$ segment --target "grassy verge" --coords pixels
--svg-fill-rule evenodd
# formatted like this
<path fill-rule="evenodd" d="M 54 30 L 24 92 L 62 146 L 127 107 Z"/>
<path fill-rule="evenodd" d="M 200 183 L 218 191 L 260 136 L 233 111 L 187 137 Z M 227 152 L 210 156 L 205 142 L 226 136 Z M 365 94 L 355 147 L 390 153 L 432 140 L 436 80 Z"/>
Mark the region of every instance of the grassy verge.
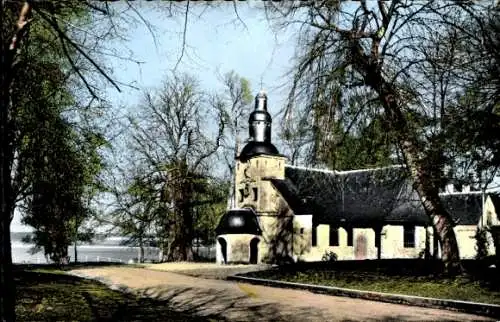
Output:
<path fill-rule="evenodd" d="M 205 319 L 197 319 L 192 316 L 174 311 L 168 302 L 135 297 L 135 296 L 111 290 L 102 284 L 68 275 L 61 271 L 54 268 L 19 267 L 16 271 L 17 297 L 16 313 L 19 321 L 205 321 Z"/>
<path fill-rule="evenodd" d="M 250 273 L 245 276 L 293 282 L 340 287 L 352 289 L 401 294 L 436 298 L 460 300 L 496 304 L 500 304 L 500 285 L 498 275 L 498 271 L 479 274 L 470 274 L 454 278 L 446 278 L 422 272 L 414 271 L 410 273 L 402 270 L 398 273 L 393 267 L 386 269 L 382 267 L 363 267 L 363 261 L 355 265 L 324 265 L 301 267 L 290 266 L 271 270 Z"/>

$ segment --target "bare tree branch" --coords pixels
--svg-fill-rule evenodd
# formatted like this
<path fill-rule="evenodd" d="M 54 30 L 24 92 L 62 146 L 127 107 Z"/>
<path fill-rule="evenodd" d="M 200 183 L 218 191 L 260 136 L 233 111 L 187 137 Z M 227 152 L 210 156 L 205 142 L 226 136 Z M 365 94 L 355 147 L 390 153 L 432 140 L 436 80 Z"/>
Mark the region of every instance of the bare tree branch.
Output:
<path fill-rule="evenodd" d="M 182 35 L 182 39 L 181 52 L 179 58 L 178 58 L 173 70 L 175 72 L 182 59 L 183 58 L 186 46 L 187 29 L 188 19 L 189 10 L 190 0 L 187 0 L 186 5 L 186 7 L 184 15 L 184 25 Z"/>

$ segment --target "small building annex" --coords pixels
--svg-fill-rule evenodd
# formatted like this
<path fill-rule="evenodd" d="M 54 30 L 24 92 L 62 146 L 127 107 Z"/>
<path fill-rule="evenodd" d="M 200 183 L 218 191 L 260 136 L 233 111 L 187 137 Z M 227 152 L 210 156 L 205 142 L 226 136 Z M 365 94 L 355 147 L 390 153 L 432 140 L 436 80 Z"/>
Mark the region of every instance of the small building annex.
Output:
<path fill-rule="evenodd" d="M 271 142 L 271 128 L 272 120 L 267 110 L 267 96 L 262 92 L 256 96 L 255 110 L 249 116 L 249 129 L 250 139 L 237 158 L 235 170 L 235 208 L 227 211 L 222 217 L 216 230 L 217 238 L 216 259 L 217 263 L 257 263 L 283 261 L 321 261 L 334 257 L 339 260 L 354 259 L 416 258 L 427 256 L 440 256 L 439 243 L 428 217 L 425 213 L 403 166 L 392 166 L 383 168 L 348 171 L 337 171 L 300 167 L 286 164 L 287 158 L 279 153 L 277 149 Z M 478 227 L 498 232 L 500 224 L 497 212 L 500 207 L 500 197 L 494 194 L 484 195 L 477 192 L 441 193 L 441 199 L 453 218 L 461 258 L 473 258 L 476 254 L 476 241 L 474 236 Z M 493 254 L 498 240 L 488 233 L 489 246 L 488 253 Z"/>

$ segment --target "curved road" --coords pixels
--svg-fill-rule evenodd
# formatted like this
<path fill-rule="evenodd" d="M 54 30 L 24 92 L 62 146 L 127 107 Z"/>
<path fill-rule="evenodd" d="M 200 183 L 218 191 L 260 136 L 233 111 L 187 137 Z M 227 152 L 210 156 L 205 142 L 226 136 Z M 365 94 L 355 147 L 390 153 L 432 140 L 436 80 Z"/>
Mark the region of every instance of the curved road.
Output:
<path fill-rule="evenodd" d="M 344 321 L 495 321 L 485 317 L 444 310 L 432 309 L 393 304 L 349 298 L 317 294 L 305 291 L 275 288 L 221 280 L 207 279 L 193 277 L 170 272 L 128 267 L 109 267 L 73 270 L 79 276 L 102 279 L 109 285 L 121 285 L 140 295 L 169 301 L 173 309 L 213 318 L 232 321 Z"/>

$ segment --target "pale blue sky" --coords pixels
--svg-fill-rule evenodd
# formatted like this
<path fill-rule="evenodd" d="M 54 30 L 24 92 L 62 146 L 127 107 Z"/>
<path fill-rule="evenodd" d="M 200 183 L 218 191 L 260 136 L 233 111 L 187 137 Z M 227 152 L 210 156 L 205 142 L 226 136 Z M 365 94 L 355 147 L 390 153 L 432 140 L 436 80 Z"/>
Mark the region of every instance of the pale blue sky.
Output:
<path fill-rule="evenodd" d="M 186 40 L 187 46 L 182 61 L 176 69 L 180 72 L 191 73 L 199 78 L 205 90 L 215 90 L 221 86 L 216 73 L 223 74 L 232 70 L 250 80 L 254 93 L 259 92 L 261 79 L 270 99 L 273 111 L 277 111 L 278 107 L 282 103 L 287 89 L 280 90 L 276 88 L 286 83 L 285 73 L 292 67 L 291 61 L 294 51 L 295 36 L 292 32 L 276 34 L 271 30 L 268 23 L 260 12 L 244 4 L 238 6 L 238 13 L 245 25 L 236 20 L 236 16 L 231 2 L 205 11 L 202 16 L 198 17 L 204 7 L 202 4 L 192 6 L 187 28 Z M 136 86 L 143 88 L 150 88 L 158 86 L 169 70 L 173 69 L 181 53 L 184 17 L 166 18 L 165 12 L 151 9 L 146 5 L 141 6 L 143 16 L 154 25 L 157 44 L 156 47 L 153 37 L 145 25 L 140 24 L 130 32 L 130 41 L 116 44 L 121 48 L 132 51 L 136 60 L 144 62 L 139 65 L 133 62 L 119 61 L 111 61 L 115 77 L 123 82 L 132 82 Z M 141 95 L 139 91 L 124 87 L 121 94 L 110 87 L 108 92 L 112 102 L 133 106 Z"/>
<path fill-rule="evenodd" d="M 249 5 L 244 4 L 238 5 L 238 12 L 245 25 L 236 20 L 233 6 L 231 2 L 206 11 L 199 17 L 204 6 L 191 3 L 191 13 L 189 17 L 186 39 L 187 47 L 182 61 L 177 70 L 190 73 L 198 77 L 205 90 L 216 90 L 222 86 L 217 76 L 232 70 L 249 80 L 255 95 L 260 89 L 261 80 L 268 93 L 270 113 L 274 115 L 282 108 L 288 88 L 286 86 L 288 79 L 285 75 L 291 68 L 294 51 L 295 36 L 292 32 L 275 34 L 270 28 L 264 16 Z M 109 57 L 105 60 L 106 64 L 113 69 L 115 78 L 124 83 L 130 83 L 142 89 L 149 89 L 158 86 L 169 70 L 173 69 L 181 52 L 183 21 L 182 15 L 169 19 L 165 12 L 159 11 L 157 5 L 143 3 L 139 9 L 144 18 L 155 27 L 156 45 L 152 35 L 144 24 L 138 23 L 128 31 L 128 40 L 113 44 L 125 55 L 130 51 L 136 61 L 144 62 L 139 65 L 131 61 L 120 60 Z M 141 98 L 141 91 L 123 86 L 121 94 L 109 85 L 107 91 L 108 99 L 118 115 L 122 109 L 134 108 Z M 12 231 L 25 231 L 29 228 L 20 225 L 20 217 L 15 215 L 12 225 Z M 274 127 L 273 139 L 276 140 L 276 123 Z"/>

